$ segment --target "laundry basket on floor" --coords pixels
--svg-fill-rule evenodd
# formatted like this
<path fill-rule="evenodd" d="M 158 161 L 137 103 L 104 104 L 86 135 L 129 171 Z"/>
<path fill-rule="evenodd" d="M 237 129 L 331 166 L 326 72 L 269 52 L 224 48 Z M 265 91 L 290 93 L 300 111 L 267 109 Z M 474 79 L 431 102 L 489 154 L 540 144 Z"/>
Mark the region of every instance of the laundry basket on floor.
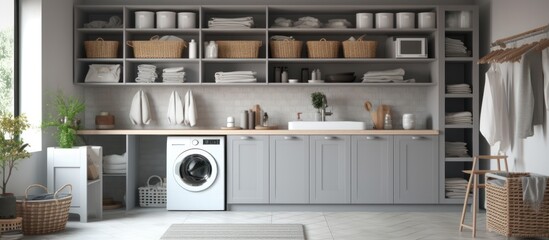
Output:
<path fill-rule="evenodd" d="M 487 229 L 506 236 L 521 237 L 549 237 L 549 182 L 547 185 L 542 203 L 540 209 L 536 210 L 523 202 L 523 190 L 521 177 L 526 176 L 530 176 L 530 173 L 491 173 L 486 175 L 486 207 Z"/>
<path fill-rule="evenodd" d="M 147 182 L 147 186 L 141 187 L 138 188 L 139 192 L 139 201 L 140 207 L 166 207 L 166 201 L 167 193 L 166 188 L 163 183 L 162 178 L 156 175 L 153 175 L 148 178 Z M 158 184 L 151 185 L 150 181 L 155 178 L 159 180 Z"/>

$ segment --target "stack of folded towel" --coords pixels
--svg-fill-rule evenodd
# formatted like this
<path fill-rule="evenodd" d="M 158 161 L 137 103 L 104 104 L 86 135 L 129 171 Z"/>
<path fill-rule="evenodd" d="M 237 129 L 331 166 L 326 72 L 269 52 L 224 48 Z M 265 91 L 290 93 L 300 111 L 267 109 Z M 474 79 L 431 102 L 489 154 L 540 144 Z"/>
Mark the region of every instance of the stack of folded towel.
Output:
<path fill-rule="evenodd" d="M 138 83 L 150 83 L 155 82 L 156 78 L 157 78 L 156 67 L 155 65 L 143 64 L 139 65 L 138 66 L 138 77 L 134 80 Z"/>
<path fill-rule="evenodd" d="M 446 178 L 445 181 L 445 197 L 451 199 L 463 199 L 465 196 L 467 188 L 467 184 L 468 184 L 467 180 L 460 178 Z"/>
<path fill-rule="evenodd" d="M 462 111 L 464 112 L 458 112 L 446 113 L 445 118 L 445 123 L 448 124 L 472 124 L 472 113 L 467 111 Z"/>
<path fill-rule="evenodd" d="M 250 17 L 230 18 L 211 18 L 208 22 L 208 27 L 211 28 L 250 28 L 254 27 L 254 22 L 253 17 L 249 16 Z"/>
<path fill-rule="evenodd" d="M 467 48 L 465 45 L 462 41 L 458 39 L 446 38 L 445 41 L 445 52 L 447 57 L 465 57 L 469 56 L 469 51 L 468 53 Z"/>
<path fill-rule="evenodd" d="M 279 17 L 274 20 L 274 24 L 270 27 L 275 28 L 284 28 L 293 27 L 293 20 L 284 18 L 283 17 Z"/>
<path fill-rule="evenodd" d="M 257 78 L 255 77 L 256 73 L 257 72 L 249 71 L 235 71 L 231 72 L 216 72 L 215 75 L 215 79 L 216 83 L 242 83 L 257 82 Z"/>
<path fill-rule="evenodd" d="M 108 155 L 103 157 L 103 172 L 107 174 L 126 174 L 126 170 L 127 160 L 126 153 L 122 154 L 124 155 Z"/>
<path fill-rule="evenodd" d="M 84 24 L 84 28 L 122 28 L 123 26 L 121 18 L 117 16 L 110 16 L 108 23 L 107 21 L 97 20 L 89 22 Z"/>
<path fill-rule="evenodd" d="M 299 20 L 294 23 L 293 27 L 300 28 L 318 28 L 322 27 L 322 25 L 320 21 L 316 18 L 308 16 L 304 17 L 302 17 L 298 19 Z"/>
<path fill-rule="evenodd" d="M 445 142 L 445 156 L 448 157 L 469 157 L 467 146 L 467 143 L 463 142 Z"/>
<path fill-rule="evenodd" d="M 362 80 L 363 83 L 388 83 L 392 82 L 397 83 L 404 83 L 415 82 L 415 79 L 410 79 L 404 80 L 405 70 L 401 68 L 389 70 L 381 71 L 369 71 L 364 74 Z"/>
<path fill-rule="evenodd" d="M 352 25 L 348 20 L 344 19 L 330 19 L 326 25 L 324 26 L 327 28 L 347 28 L 352 27 Z"/>
<path fill-rule="evenodd" d="M 172 68 L 164 68 L 163 70 L 162 77 L 162 81 L 165 83 L 181 83 L 185 82 L 186 78 L 185 77 L 184 67 L 174 67 Z"/>
<path fill-rule="evenodd" d="M 465 83 L 463 84 L 451 84 L 447 85 L 447 93 L 460 94 L 468 94 L 472 92 L 470 85 Z"/>

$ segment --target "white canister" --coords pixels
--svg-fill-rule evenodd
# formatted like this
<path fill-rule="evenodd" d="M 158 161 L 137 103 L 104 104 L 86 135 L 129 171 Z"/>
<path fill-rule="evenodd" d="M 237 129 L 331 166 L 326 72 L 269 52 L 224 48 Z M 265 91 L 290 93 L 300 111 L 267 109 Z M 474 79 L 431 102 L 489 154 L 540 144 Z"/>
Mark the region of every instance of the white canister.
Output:
<path fill-rule="evenodd" d="M 435 21 L 436 23 L 436 14 L 433 12 L 420 12 L 422 13 L 418 13 L 418 28 L 435 28 L 436 26 Z"/>
<path fill-rule="evenodd" d="M 409 113 L 405 113 L 404 115 L 403 113 L 403 117 L 402 124 L 404 129 L 407 130 L 414 129 L 415 127 L 415 118 L 414 114 Z"/>
<path fill-rule="evenodd" d="M 415 28 L 415 13 L 411 12 L 400 12 L 396 14 L 396 27 L 400 29 L 404 29 Z"/>
<path fill-rule="evenodd" d="M 227 118 L 227 125 L 225 125 L 229 128 L 235 127 L 235 121 L 234 117 L 230 116 L 228 117 Z"/>
<path fill-rule="evenodd" d="M 471 11 L 462 11 L 461 10 L 459 20 L 460 18 L 459 24 L 460 22 L 459 27 L 462 28 L 471 28 L 471 15 L 472 15 Z"/>
<path fill-rule="evenodd" d="M 445 21 L 447 29 L 448 28 L 458 28 L 460 25 L 460 17 L 461 13 L 460 12 L 452 11 L 448 11 L 450 12 L 446 12 L 446 16 Z"/>
<path fill-rule="evenodd" d="M 158 11 L 160 12 L 156 12 L 156 28 L 166 29 L 167 28 L 175 28 L 176 24 L 176 14 L 175 12 L 165 11 Z"/>
<path fill-rule="evenodd" d="M 394 28 L 394 14 L 392 13 L 377 13 L 375 14 L 376 18 L 375 22 L 376 24 L 376 28 L 381 28 L 379 29 L 388 28 Z"/>
<path fill-rule="evenodd" d="M 374 17 L 373 13 L 357 13 L 356 16 L 356 28 L 367 28 L 365 29 L 373 28 L 374 26 Z"/>
<path fill-rule="evenodd" d="M 193 12 L 180 12 L 176 15 L 178 15 L 178 28 L 181 29 L 185 29 L 196 28 L 196 14 Z"/>
<path fill-rule="evenodd" d="M 154 28 L 154 18 L 155 14 L 154 12 L 146 11 L 136 11 L 135 14 L 135 28 Z"/>

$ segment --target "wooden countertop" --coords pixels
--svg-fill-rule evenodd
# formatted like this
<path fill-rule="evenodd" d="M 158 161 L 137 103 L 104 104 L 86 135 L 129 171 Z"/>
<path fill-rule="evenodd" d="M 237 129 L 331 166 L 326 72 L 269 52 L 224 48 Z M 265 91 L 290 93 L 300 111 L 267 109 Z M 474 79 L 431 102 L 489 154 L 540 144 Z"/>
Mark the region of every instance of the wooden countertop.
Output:
<path fill-rule="evenodd" d="M 78 130 L 76 134 L 83 135 L 439 135 L 439 130 L 283 130 L 285 129 L 277 130 L 238 130 L 194 129 L 159 129 L 157 130 L 118 129 L 114 130 Z"/>

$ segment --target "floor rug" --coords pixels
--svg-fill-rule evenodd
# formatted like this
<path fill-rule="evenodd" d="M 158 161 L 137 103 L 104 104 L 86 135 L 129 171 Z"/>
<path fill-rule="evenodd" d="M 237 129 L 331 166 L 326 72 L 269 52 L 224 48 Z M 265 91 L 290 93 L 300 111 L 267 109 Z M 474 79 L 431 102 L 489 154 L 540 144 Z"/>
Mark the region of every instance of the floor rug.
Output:
<path fill-rule="evenodd" d="M 305 240 L 304 233 L 303 224 L 172 224 L 160 239 L 175 239 L 188 240 L 192 239 L 201 240 L 238 239 L 276 240 Z"/>

